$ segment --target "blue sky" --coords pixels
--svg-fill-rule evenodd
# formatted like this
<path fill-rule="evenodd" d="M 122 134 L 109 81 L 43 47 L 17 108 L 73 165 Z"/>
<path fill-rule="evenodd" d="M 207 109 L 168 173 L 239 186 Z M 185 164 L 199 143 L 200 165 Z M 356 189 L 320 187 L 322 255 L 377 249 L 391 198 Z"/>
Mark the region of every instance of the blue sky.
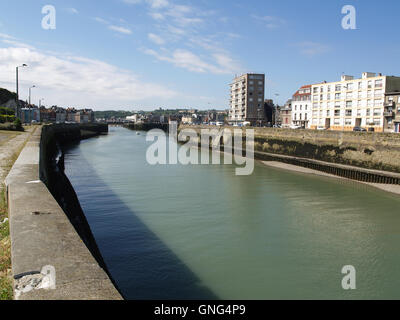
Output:
<path fill-rule="evenodd" d="M 45 104 L 64 106 L 91 107 L 101 111 L 109 108 L 132 110 L 166 107 L 228 108 L 229 82 L 235 74 L 247 72 L 266 73 L 266 98 L 273 98 L 282 104 L 302 85 L 324 81 L 336 81 L 342 73 L 358 76 L 364 71 L 379 72 L 390 75 L 400 75 L 400 42 L 398 38 L 400 4 L 398 0 L 373 1 L 365 0 L 352 1 L 290 0 L 271 1 L 265 0 L 199 0 L 195 1 L 163 0 L 64 0 L 42 1 L 14 0 L 0 2 L 0 12 L 7 13 L 0 16 L 0 86 L 15 90 L 15 68 L 17 64 L 28 63 L 30 68 L 21 69 L 21 99 L 27 99 L 29 85 L 37 85 L 33 92 L 33 102 L 38 103 L 38 99 L 44 98 Z M 342 7 L 349 4 L 356 8 L 357 30 L 345 30 L 341 27 Z M 42 30 L 42 7 L 50 4 L 56 8 L 56 30 Z"/>

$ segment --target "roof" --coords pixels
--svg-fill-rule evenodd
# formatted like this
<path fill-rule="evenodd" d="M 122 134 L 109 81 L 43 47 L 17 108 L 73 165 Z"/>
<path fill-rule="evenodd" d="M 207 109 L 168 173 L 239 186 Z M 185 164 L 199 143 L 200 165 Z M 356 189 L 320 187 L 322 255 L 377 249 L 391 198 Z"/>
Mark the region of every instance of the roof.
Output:
<path fill-rule="evenodd" d="M 299 91 L 305 89 L 309 89 L 307 88 L 311 89 L 312 85 L 305 85 L 303 86 L 297 91 L 296 92 L 293 96 L 302 96 L 311 95 L 311 91 L 308 93 L 304 93 L 300 94 Z"/>

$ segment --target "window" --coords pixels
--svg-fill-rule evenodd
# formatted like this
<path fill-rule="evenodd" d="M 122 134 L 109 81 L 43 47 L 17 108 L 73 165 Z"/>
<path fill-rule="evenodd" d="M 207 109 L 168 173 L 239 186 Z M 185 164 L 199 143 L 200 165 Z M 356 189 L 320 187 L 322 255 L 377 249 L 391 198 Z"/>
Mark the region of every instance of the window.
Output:
<path fill-rule="evenodd" d="M 314 95 L 313 98 L 314 101 L 317 101 L 318 99 L 318 95 Z"/>
<path fill-rule="evenodd" d="M 327 110 L 326 112 L 326 116 L 329 117 L 330 115 L 330 110 Z"/>
<path fill-rule="evenodd" d="M 329 92 L 327 95 L 327 100 L 330 100 L 331 98 L 331 96 Z"/>
<path fill-rule="evenodd" d="M 321 93 L 320 98 L 320 100 L 323 100 L 323 95 Z"/>
<path fill-rule="evenodd" d="M 350 126 L 352 124 L 352 120 L 350 119 L 345 119 L 345 125 Z"/>
<path fill-rule="evenodd" d="M 340 100 L 341 96 L 341 94 L 340 93 L 336 93 L 335 96 L 335 97 L 336 100 Z"/>
<path fill-rule="evenodd" d="M 368 89 L 371 89 L 372 87 L 372 81 L 368 81 Z"/>
<path fill-rule="evenodd" d="M 335 117 L 339 117 L 340 115 L 340 110 L 336 110 L 335 109 L 334 114 Z"/>
<path fill-rule="evenodd" d="M 352 101 L 346 101 L 346 108 L 351 108 L 352 106 Z"/>
<path fill-rule="evenodd" d="M 335 125 L 340 125 L 340 119 L 335 119 L 334 122 Z"/>
<path fill-rule="evenodd" d="M 353 89 L 353 83 L 349 83 L 347 86 L 347 90 L 350 91 L 354 90 Z"/>
<path fill-rule="evenodd" d="M 320 88 L 320 93 L 323 93 L 324 91 L 323 87 Z"/>
<path fill-rule="evenodd" d="M 381 124 L 381 119 L 379 118 L 374 118 L 373 123 L 375 126 L 380 126 Z"/>
<path fill-rule="evenodd" d="M 375 88 L 382 88 L 383 86 L 383 80 L 381 79 L 377 79 L 379 80 L 375 80 Z"/>
<path fill-rule="evenodd" d="M 259 86 L 263 85 L 263 82 L 262 81 L 258 81 L 258 85 L 261 85 Z"/>
<path fill-rule="evenodd" d="M 313 88 L 313 93 L 318 93 L 318 88 L 316 87 Z"/>
<path fill-rule="evenodd" d="M 361 90 L 363 86 L 362 87 L 362 82 L 359 82 L 358 85 L 358 89 Z"/>
<path fill-rule="evenodd" d="M 318 103 L 313 103 L 313 109 L 317 109 L 318 107 Z"/>
<path fill-rule="evenodd" d="M 335 87 L 335 91 L 341 91 L 341 85 L 336 85 Z"/>
<path fill-rule="evenodd" d="M 327 91 L 330 92 L 331 91 L 331 87 L 329 86 L 327 86 Z"/>
<path fill-rule="evenodd" d="M 372 115 L 376 116 L 380 116 L 381 114 L 381 109 L 379 108 L 374 108 L 374 114 Z"/>
<path fill-rule="evenodd" d="M 366 115 L 369 116 L 370 116 L 370 109 L 367 109 L 366 111 Z"/>
<path fill-rule="evenodd" d="M 347 110 L 346 109 L 345 114 L 347 117 L 351 117 L 352 115 L 352 110 Z"/>

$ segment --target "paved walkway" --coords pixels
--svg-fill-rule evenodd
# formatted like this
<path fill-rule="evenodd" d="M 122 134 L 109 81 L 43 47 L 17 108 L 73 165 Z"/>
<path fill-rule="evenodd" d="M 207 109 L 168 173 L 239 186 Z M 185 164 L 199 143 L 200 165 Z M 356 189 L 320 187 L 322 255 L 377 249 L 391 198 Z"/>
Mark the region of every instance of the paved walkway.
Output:
<path fill-rule="evenodd" d="M 31 127 L 28 128 L 25 132 L 5 131 L 0 130 L 0 190 L 3 188 L 5 179 L 13 164 L 16 160 L 23 147 L 34 131 L 38 127 Z"/>

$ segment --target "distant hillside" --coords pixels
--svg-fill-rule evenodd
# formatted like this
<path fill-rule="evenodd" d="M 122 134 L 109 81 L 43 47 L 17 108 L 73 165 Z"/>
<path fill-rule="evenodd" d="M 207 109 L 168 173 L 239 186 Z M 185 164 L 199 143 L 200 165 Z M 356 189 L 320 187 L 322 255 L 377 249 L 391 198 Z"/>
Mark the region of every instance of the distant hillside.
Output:
<path fill-rule="evenodd" d="M 0 89 L 0 105 L 3 104 L 4 104 L 10 100 L 13 99 L 15 100 L 16 98 L 16 94 L 9 91 L 5 89 L 1 88 Z"/>
<path fill-rule="evenodd" d="M 125 118 L 128 116 L 132 116 L 133 114 L 132 112 L 126 111 L 113 111 L 109 110 L 111 111 L 96 111 L 94 112 L 96 120 L 97 119 L 102 119 L 121 118 Z"/>

